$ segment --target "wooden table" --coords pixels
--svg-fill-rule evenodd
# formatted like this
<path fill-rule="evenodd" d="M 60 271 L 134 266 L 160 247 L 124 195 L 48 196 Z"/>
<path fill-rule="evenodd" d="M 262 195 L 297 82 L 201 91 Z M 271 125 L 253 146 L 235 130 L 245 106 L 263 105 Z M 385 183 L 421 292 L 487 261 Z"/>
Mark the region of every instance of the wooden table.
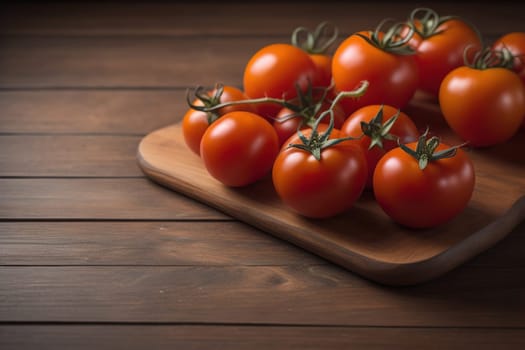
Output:
<path fill-rule="evenodd" d="M 373 27 L 384 17 L 404 18 L 417 3 L 309 3 L 302 7 L 278 2 L 245 4 L 145 2 L 87 3 L 59 3 L 1 5 L 0 27 L 0 349 L 167 349 L 326 349 L 353 348 L 525 349 L 525 222 L 500 243 L 456 269 L 432 281 L 412 287 L 387 287 L 373 282 L 150 181 L 137 166 L 136 151 L 140 140 L 150 132 L 181 120 L 186 108 L 185 89 L 219 82 L 240 86 L 243 64 L 259 47 L 277 41 L 288 41 L 290 32 L 300 24 L 312 28 L 322 20 L 332 20 L 344 34 Z M 473 7 L 458 2 L 431 5 L 438 13 L 463 15 L 478 26 L 488 41 L 508 31 L 524 31 L 524 9 L 504 2 Z"/>

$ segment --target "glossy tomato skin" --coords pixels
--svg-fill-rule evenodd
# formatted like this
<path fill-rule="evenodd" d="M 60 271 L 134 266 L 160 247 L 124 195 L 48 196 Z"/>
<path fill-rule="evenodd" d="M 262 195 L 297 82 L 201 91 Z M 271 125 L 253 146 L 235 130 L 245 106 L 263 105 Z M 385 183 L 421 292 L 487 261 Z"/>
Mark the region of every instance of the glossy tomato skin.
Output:
<path fill-rule="evenodd" d="M 361 107 L 374 104 L 385 104 L 400 108 L 406 106 L 413 96 L 418 86 L 418 69 L 413 55 L 402 55 L 387 52 L 370 44 L 356 33 L 347 38 L 337 47 L 332 60 L 332 75 L 336 92 L 354 90 L 366 79 L 370 84 L 365 94 L 357 99 L 347 98 L 340 100 L 346 111 L 349 114 Z M 370 36 L 369 32 L 358 32 L 364 35 Z"/>
<path fill-rule="evenodd" d="M 290 44 L 276 43 L 265 46 L 255 53 L 249 60 L 244 69 L 243 80 L 244 92 L 251 98 L 257 98 L 266 97 L 291 99 L 297 96 L 296 84 L 304 91 L 314 80 L 316 68 L 313 62 L 305 51 Z M 259 111 L 265 118 L 272 118 L 279 110 L 281 106 L 277 104 L 260 104 Z"/>
<path fill-rule="evenodd" d="M 362 194 L 366 181 L 366 161 L 360 148 L 349 143 L 343 143 L 323 149 L 320 162 L 309 152 L 293 148 L 287 148 L 279 154 L 273 166 L 272 177 L 275 189 L 282 201 L 296 212 L 306 217 L 319 219 L 332 217 L 350 209 Z"/>
<path fill-rule="evenodd" d="M 475 29 L 463 20 L 459 19 L 451 19 L 444 22 L 435 29 L 437 33 L 425 38 L 416 32 L 409 43 L 416 51 L 414 56 L 417 64 L 420 78 L 418 87 L 422 90 L 434 96 L 438 96 L 440 85 L 445 76 L 452 70 L 460 66 L 464 66 L 464 50 L 469 47 L 468 52 L 474 53 L 481 49 L 482 45 L 481 39 Z"/>
<path fill-rule="evenodd" d="M 274 160 L 279 150 L 278 138 L 271 124 L 259 115 L 250 112 L 234 111 L 224 115 L 210 126 L 203 135 L 201 143 L 200 153 L 205 166 L 210 175 L 227 186 L 238 187 L 249 185 L 259 180 L 270 173 Z"/>
<path fill-rule="evenodd" d="M 342 136 L 349 136 L 360 139 L 355 141 L 362 148 L 367 160 L 368 171 L 367 188 L 372 188 L 373 184 L 373 176 L 376 165 L 386 152 L 397 147 L 397 142 L 393 140 L 383 139 L 383 147 L 375 146 L 369 149 L 372 139 L 367 136 L 360 136 L 364 134 L 361 127 L 361 122 L 370 123 L 382 107 L 383 109 L 383 123 L 385 122 L 397 113 L 398 109 L 388 105 L 371 105 L 362 107 L 354 112 L 348 117 L 340 128 Z M 399 112 L 399 116 L 391 128 L 389 133 L 398 137 L 401 143 L 405 144 L 416 141 L 420 134 L 418 128 L 409 116 L 403 112 Z"/>
<path fill-rule="evenodd" d="M 473 164 L 463 150 L 459 149 L 454 157 L 429 162 L 426 168 L 421 170 L 416 159 L 398 147 L 386 153 L 378 163 L 373 178 L 373 187 L 376 200 L 385 213 L 397 223 L 410 228 L 431 228 L 446 223 L 462 212 L 468 204 L 472 195 L 475 184 L 475 176 Z M 439 151 L 450 147 L 441 143 L 437 149 Z M 415 150 L 416 142 L 406 145 Z"/>
<path fill-rule="evenodd" d="M 525 85 L 525 32 L 511 32 L 503 35 L 494 41 L 492 47 L 497 50 L 501 50 L 504 48 L 508 49 L 512 54 L 514 56 L 513 69 L 520 77 Z"/>
<path fill-rule="evenodd" d="M 184 140 L 189 149 L 199 156 L 200 154 L 200 143 L 203 135 L 209 125 L 208 115 L 204 112 L 189 108 L 185 114 L 182 121 L 182 131 Z M 221 103 L 236 101 L 246 100 L 247 98 L 243 91 L 233 86 L 223 86 L 224 89 L 220 99 Z M 232 111 L 246 111 L 255 112 L 255 108 L 251 105 L 247 104 L 241 104 L 224 107 L 217 111 L 219 116 Z M 202 101 L 196 99 L 192 104 L 199 106 L 203 105 Z M 216 93 L 217 89 L 213 89 L 208 93 L 211 97 Z"/>
<path fill-rule="evenodd" d="M 451 71 L 444 79 L 441 85 L 439 95 L 439 102 L 443 116 L 448 124 L 455 133 L 472 146 L 479 147 L 492 146 L 509 140 L 518 130 L 523 121 L 525 114 L 525 88 L 518 76 L 507 68 L 490 68 L 482 70 L 472 68 L 467 66 L 463 66 Z"/>
<path fill-rule="evenodd" d="M 331 85 L 332 75 L 332 58 L 330 55 L 322 54 L 310 54 L 310 58 L 314 64 L 315 68 L 315 72 L 314 77 L 313 86 L 318 87 L 327 87 Z"/>
<path fill-rule="evenodd" d="M 512 54 L 515 57 L 513 63 L 513 70 L 518 74 L 524 85 L 525 85 L 525 32 L 511 32 L 506 34 L 495 40 L 492 47 L 497 50 L 501 50 L 504 48 L 508 49 Z M 524 131 L 525 129 L 525 117 L 521 126 Z"/>

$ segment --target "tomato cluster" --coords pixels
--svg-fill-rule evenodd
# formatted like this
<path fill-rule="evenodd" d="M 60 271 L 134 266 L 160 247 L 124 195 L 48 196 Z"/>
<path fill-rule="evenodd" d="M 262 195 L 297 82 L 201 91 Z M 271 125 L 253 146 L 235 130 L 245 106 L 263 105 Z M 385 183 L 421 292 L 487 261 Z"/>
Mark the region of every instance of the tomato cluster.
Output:
<path fill-rule="evenodd" d="M 293 32 L 291 43 L 272 43 L 256 51 L 244 66 L 242 88 L 218 85 L 213 89 L 196 88 L 194 98 L 188 97 L 189 109 L 183 120 L 183 135 L 188 148 L 201 157 L 209 175 L 229 187 L 247 186 L 265 178 L 270 178 L 278 197 L 295 212 L 308 218 L 329 218 L 349 210 L 366 190 L 372 191 L 379 206 L 396 222 L 407 227 L 426 228 L 442 224 L 457 216 L 468 204 L 474 189 L 475 177 L 473 164 L 462 147 L 442 144 L 438 136 L 430 136 L 429 130 L 420 131 L 404 109 L 418 90 L 435 97 L 450 128 L 468 144 L 475 147 L 489 146 L 509 140 L 525 122 L 525 33 L 511 33 L 500 38 L 489 47 L 483 47 L 481 37 L 475 27 L 460 18 L 452 16 L 441 17 L 431 9 L 417 8 L 404 20 L 387 27 L 388 21 L 381 22 L 374 31 L 359 30 L 335 45 L 339 32 L 324 21 L 312 32 L 301 26 Z"/>

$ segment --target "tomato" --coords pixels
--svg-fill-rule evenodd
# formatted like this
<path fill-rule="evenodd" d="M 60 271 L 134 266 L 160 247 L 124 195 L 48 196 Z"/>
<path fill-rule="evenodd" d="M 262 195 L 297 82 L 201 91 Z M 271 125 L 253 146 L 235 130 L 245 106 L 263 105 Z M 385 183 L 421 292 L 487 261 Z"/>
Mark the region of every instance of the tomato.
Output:
<path fill-rule="evenodd" d="M 514 57 L 512 68 L 520 77 L 525 85 L 525 32 L 512 32 L 505 34 L 495 40 L 492 45 L 492 49 L 498 50 L 507 49 Z"/>
<path fill-rule="evenodd" d="M 506 34 L 505 34 L 494 41 L 492 48 L 496 50 L 501 50 L 505 49 L 509 51 L 514 58 L 512 62 L 512 68 L 519 76 L 525 85 L 525 32 L 511 32 Z M 524 117 L 521 127 L 525 130 L 525 119 Z"/>
<path fill-rule="evenodd" d="M 452 219 L 463 211 L 471 199 L 475 184 L 475 176 L 473 164 L 465 152 L 459 148 L 449 157 L 430 161 L 422 170 L 419 164 L 418 160 L 400 147 L 396 147 L 385 154 L 377 164 L 373 177 L 373 190 L 377 202 L 385 213 L 394 221 L 404 226 L 414 228 L 431 228 L 445 223 Z M 443 151 L 451 147 L 444 144 L 437 144 L 436 152 Z M 413 151 L 417 150 L 417 142 L 405 145 Z"/>
<path fill-rule="evenodd" d="M 373 104 L 384 104 L 399 108 L 403 108 L 413 96 L 418 85 L 418 76 L 417 65 L 413 56 L 405 53 L 407 47 L 398 48 L 391 42 L 381 42 L 382 38 L 390 38 L 385 34 L 377 31 L 373 33 L 363 31 L 349 35 L 337 48 L 332 59 L 332 69 L 333 81 L 337 92 L 355 89 L 361 81 L 365 80 L 369 82 L 370 86 L 364 95 L 357 99 L 346 99 L 341 101 L 347 113 L 349 114 L 361 107 Z"/>
<path fill-rule="evenodd" d="M 347 141 L 344 141 L 325 148 L 319 147 L 317 157 L 315 150 L 307 150 L 294 147 L 287 147 L 279 153 L 275 161 L 272 172 L 272 178 L 275 190 L 285 204 L 301 215 L 311 218 L 328 218 L 339 214 L 352 207 L 364 190 L 367 176 L 366 160 L 362 151 L 358 146 Z M 314 142 L 315 146 L 324 142 Z"/>
<path fill-rule="evenodd" d="M 492 146 L 509 140 L 518 130 L 523 121 L 525 114 L 525 88 L 518 76 L 509 69 L 498 67 L 479 69 L 467 66 L 463 66 L 451 71 L 444 79 L 439 90 L 439 102 L 443 116 L 450 127 L 457 135 L 474 147 Z"/>
<path fill-rule="evenodd" d="M 371 105 L 359 108 L 347 118 L 340 129 L 342 135 L 358 138 L 362 136 L 361 138 L 355 141 L 361 146 L 366 156 L 368 168 L 368 173 L 367 188 L 371 188 L 372 184 L 373 174 L 377 163 L 386 152 L 398 146 L 397 139 L 402 143 L 407 143 L 416 141 L 420 134 L 416 126 L 412 120 L 408 115 L 389 105 Z M 392 125 L 388 122 L 394 117 L 396 118 Z"/>
<path fill-rule="evenodd" d="M 321 104 L 319 111 L 312 113 L 314 106 L 307 110 L 301 115 L 284 106 L 276 116 L 273 125 L 278 135 L 279 139 L 281 145 L 290 137 L 296 133 L 298 129 L 302 129 L 311 128 L 321 113 L 325 111 L 330 107 L 329 102 L 320 102 Z M 337 104 L 332 108 L 334 121 L 334 126 L 337 130 L 341 127 L 347 116 L 340 104 Z M 327 116 L 325 121 L 323 120 L 324 124 L 328 124 L 330 122 Z"/>
<path fill-rule="evenodd" d="M 257 98 L 266 97 L 290 99 L 294 98 L 297 94 L 297 85 L 302 92 L 313 82 L 316 68 L 314 64 L 307 53 L 301 49 L 290 44 L 278 43 L 265 46 L 255 53 L 249 60 L 244 69 L 243 80 L 244 92 L 251 98 Z M 259 113 L 267 118 L 272 118 L 280 109 L 280 105 L 276 104 L 268 103 L 258 105 Z"/>
<path fill-rule="evenodd" d="M 207 112 L 191 108 L 188 109 L 183 118 L 182 125 L 182 131 L 184 140 L 189 149 L 200 156 L 200 143 L 203 135 L 210 124 L 220 116 L 231 111 L 240 110 L 255 112 L 255 108 L 249 104 L 240 104 L 238 105 L 233 105 L 221 108 L 216 112 Z M 192 104 L 195 106 L 201 106 L 212 107 L 222 103 L 236 101 L 246 100 L 247 96 L 238 88 L 231 86 L 218 86 L 214 89 L 204 93 L 202 91 L 196 92 L 197 97 Z"/>
<path fill-rule="evenodd" d="M 455 17 L 440 17 L 437 13 L 430 9 L 417 9 L 412 12 L 410 22 L 416 29 L 415 33 L 409 43 L 416 51 L 415 58 L 420 76 L 418 88 L 437 97 L 442 79 L 452 70 L 465 64 L 463 56 L 466 48 L 468 47 L 469 52 L 475 52 L 481 49 L 482 45 L 481 39 L 476 29 L 470 24 L 461 18 Z M 418 19 L 416 15 L 422 15 L 425 19 Z"/>
<path fill-rule="evenodd" d="M 200 153 L 205 166 L 210 175 L 227 186 L 236 187 L 245 186 L 261 179 L 270 172 L 275 158 L 279 150 L 278 138 L 271 124 L 259 115 L 250 112 L 240 111 L 234 111 L 224 115 L 208 127 L 201 140 Z"/>
<path fill-rule="evenodd" d="M 312 85 L 316 87 L 327 87 L 331 85 L 332 77 L 332 56 L 328 51 L 336 41 L 339 35 L 339 31 L 337 27 L 331 26 L 329 22 L 321 22 L 313 32 L 304 27 L 297 27 L 292 34 L 291 42 L 295 46 L 300 48 L 308 53 L 315 66 L 315 71 L 314 78 Z"/>

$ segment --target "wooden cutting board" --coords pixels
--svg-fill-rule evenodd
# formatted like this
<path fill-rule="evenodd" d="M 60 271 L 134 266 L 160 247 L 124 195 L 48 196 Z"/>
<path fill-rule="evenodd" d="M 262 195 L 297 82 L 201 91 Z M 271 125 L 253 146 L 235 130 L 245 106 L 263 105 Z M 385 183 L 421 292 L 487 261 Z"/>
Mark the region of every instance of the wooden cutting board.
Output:
<path fill-rule="evenodd" d="M 258 183 L 242 188 L 228 188 L 209 176 L 200 159 L 187 148 L 183 140 L 180 124 L 174 124 L 152 132 L 142 139 L 137 151 L 138 164 L 148 177 L 160 184 L 211 206 L 244 222 L 305 249 L 371 280 L 388 285 L 409 285 L 428 281 L 447 272 L 487 249 L 503 238 L 525 219 L 525 133 L 522 129 L 510 142 L 485 149 L 466 149 L 474 163 L 476 172 L 476 183 L 473 196 L 466 210 L 449 223 L 432 229 L 420 230 L 407 229 L 392 222 L 382 211 L 375 201 L 371 192 L 365 192 L 353 208 L 334 218 L 318 220 L 304 218 L 294 213 L 281 203 L 274 190 L 269 176 Z M 419 101 L 410 104 L 406 111 L 422 129 L 427 125 L 446 142 L 452 144 L 461 143 L 445 124 L 436 104 L 427 101 Z"/>

